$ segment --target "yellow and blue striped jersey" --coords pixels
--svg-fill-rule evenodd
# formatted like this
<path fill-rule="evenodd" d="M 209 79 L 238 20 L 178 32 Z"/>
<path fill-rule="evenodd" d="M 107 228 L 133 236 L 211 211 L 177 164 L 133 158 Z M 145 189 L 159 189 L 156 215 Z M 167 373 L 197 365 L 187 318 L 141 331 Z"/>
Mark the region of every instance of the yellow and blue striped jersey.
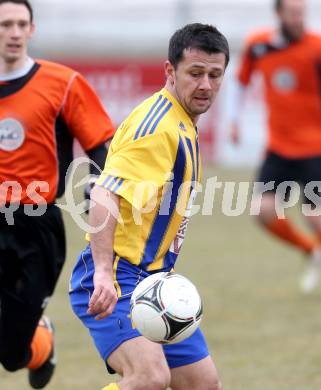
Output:
<path fill-rule="evenodd" d="M 162 89 L 139 105 L 120 126 L 117 130 L 110 147 L 104 170 L 98 180 L 97 184 L 120 196 L 120 218 L 117 224 L 114 240 L 114 250 L 115 254 L 148 271 L 167 270 L 173 267 L 185 236 L 186 229 L 191 211 L 193 199 L 196 193 L 195 189 L 200 180 L 201 170 L 197 131 L 187 113 L 171 94 L 166 89 Z"/>

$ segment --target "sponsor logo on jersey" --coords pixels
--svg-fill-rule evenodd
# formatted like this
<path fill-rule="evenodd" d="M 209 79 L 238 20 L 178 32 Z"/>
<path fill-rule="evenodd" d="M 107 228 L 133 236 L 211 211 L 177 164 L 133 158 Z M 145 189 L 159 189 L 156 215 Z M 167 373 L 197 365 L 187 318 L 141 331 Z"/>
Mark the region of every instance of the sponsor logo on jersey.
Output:
<path fill-rule="evenodd" d="M 280 69 L 276 70 L 272 76 L 272 84 L 276 90 L 278 90 L 281 92 L 290 92 L 294 90 L 296 88 L 297 84 L 297 79 L 295 74 L 291 69 L 285 68 Z"/>
<path fill-rule="evenodd" d="M 19 148 L 23 143 L 25 139 L 25 131 L 23 126 L 18 120 L 11 118 L 7 118 L 0 121 L 0 150 L 9 151 L 13 151 Z"/>
<path fill-rule="evenodd" d="M 184 123 L 182 121 L 179 123 L 179 127 L 182 131 L 186 131 L 186 129 Z"/>
<path fill-rule="evenodd" d="M 187 228 L 191 215 L 193 204 L 196 197 L 197 193 L 193 188 L 191 192 L 191 193 L 186 210 L 185 214 L 183 218 L 178 231 L 170 247 L 169 251 L 177 255 L 179 254 L 181 248 L 184 241 L 187 229 Z"/>

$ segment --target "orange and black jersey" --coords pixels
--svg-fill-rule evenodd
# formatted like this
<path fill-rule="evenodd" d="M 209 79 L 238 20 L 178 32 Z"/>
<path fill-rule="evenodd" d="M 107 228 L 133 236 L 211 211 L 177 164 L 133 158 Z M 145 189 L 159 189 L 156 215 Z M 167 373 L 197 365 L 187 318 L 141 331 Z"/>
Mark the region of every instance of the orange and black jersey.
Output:
<path fill-rule="evenodd" d="M 321 155 L 321 37 L 311 33 L 306 33 L 299 41 L 290 43 L 286 42 L 274 31 L 271 30 L 255 34 L 249 38 L 243 55 L 238 73 L 238 79 L 244 85 L 248 85 L 253 73 L 257 71 L 263 75 L 269 123 L 268 149 L 288 158 L 298 158 Z"/>
<path fill-rule="evenodd" d="M 65 171 L 72 159 L 72 146 L 73 138 L 77 139 L 85 151 L 90 151 L 113 136 L 114 129 L 110 119 L 98 98 L 87 82 L 80 74 L 69 68 L 58 64 L 41 60 L 37 60 L 26 75 L 14 80 L 0 82 L 0 182 L 1 186 L 0 197 L 1 204 L 8 202 L 35 203 L 32 199 L 35 192 L 42 196 L 46 202 L 51 203 L 63 192 L 63 187 Z M 5 189 L 10 187 L 10 192 Z"/>

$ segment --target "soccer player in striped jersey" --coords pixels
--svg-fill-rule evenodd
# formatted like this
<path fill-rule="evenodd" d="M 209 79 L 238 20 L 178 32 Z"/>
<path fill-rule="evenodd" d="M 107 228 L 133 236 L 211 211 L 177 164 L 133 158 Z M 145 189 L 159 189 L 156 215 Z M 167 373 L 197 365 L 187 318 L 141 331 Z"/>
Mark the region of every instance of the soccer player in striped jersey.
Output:
<path fill-rule="evenodd" d="M 238 71 L 232 114 L 232 141 L 237 144 L 240 137 L 239 122 L 245 91 L 255 73 L 261 73 L 264 85 L 265 100 L 268 112 L 268 135 L 267 152 L 257 179 L 262 184 L 272 183 L 275 188 L 263 191 L 260 213 L 258 217 L 261 226 L 278 238 L 292 245 L 304 253 L 307 267 L 300 284 L 303 291 L 307 293 L 311 291 L 317 286 L 320 277 L 321 253 L 320 183 L 321 177 L 321 88 L 321 36 L 306 30 L 305 23 L 305 12 L 306 2 L 302 0 L 275 0 L 275 8 L 279 24 L 278 29 L 269 29 L 252 34 L 245 46 Z M 303 232 L 288 218 L 278 218 L 276 208 L 283 200 L 277 192 L 277 187 L 287 181 L 296 181 L 304 191 L 302 198 L 307 208 L 313 212 L 305 213 L 304 217 L 311 229 L 312 234 L 308 235 Z"/>
<path fill-rule="evenodd" d="M 173 269 L 183 241 L 198 183 L 201 179 L 201 164 L 198 141 L 198 131 L 196 126 L 199 116 L 209 109 L 219 90 L 229 58 L 228 44 L 224 36 L 213 26 L 196 23 L 186 26 L 175 32 L 170 41 L 168 59 L 165 64 L 166 83 L 164 88 L 140 104 L 119 127 L 112 142 L 104 170 L 92 192 L 93 206 L 89 215 L 92 228 L 97 230 L 90 235 L 90 243 L 80 255 L 72 274 L 70 296 L 73 310 L 89 330 L 97 348 L 109 371 L 118 373 L 122 378 L 118 384 L 114 383 L 107 386 L 104 390 L 129 389 L 163 390 L 169 386 L 174 390 L 210 389 L 217 390 L 221 388 L 216 368 L 209 354 L 203 334 L 199 329 L 189 338 L 177 344 L 162 346 L 145 339 L 132 326 L 129 316 L 129 305 L 131 294 L 138 283 L 153 272 L 166 271 Z"/>
<path fill-rule="evenodd" d="M 29 383 L 34 388 L 44 388 L 50 379 L 56 364 L 52 323 L 42 314 L 53 292 L 65 259 L 65 233 L 60 209 L 55 205 L 55 197 L 63 195 L 66 170 L 72 159 L 72 140 L 76 137 L 91 159 L 103 168 L 106 156 L 106 141 L 115 133 L 111 122 L 96 94 L 80 74 L 62 65 L 29 57 L 27 44 L 34 30 L 32 7 L 27 0 L 0 0 L 0 209 L 0 362 L 7 371 L 14 371 L 27 367 L 29 371 Z M 12 209 L 12 220 L 7 215 Z"/>

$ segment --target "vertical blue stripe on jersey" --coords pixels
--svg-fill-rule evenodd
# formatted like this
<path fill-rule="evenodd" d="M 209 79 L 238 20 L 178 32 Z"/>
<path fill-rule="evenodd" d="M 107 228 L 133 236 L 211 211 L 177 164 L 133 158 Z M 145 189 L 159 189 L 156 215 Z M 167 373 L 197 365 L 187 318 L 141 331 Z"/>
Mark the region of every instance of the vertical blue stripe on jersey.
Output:
<path fill-rule="evenodd" d="M 114 177 L 112 181 L 107 185 L 107 189 L 111 190 L 111 189 L 118 179 L 118 177 Z"/>
<path fill-rule="evenodd" d="M 193 186 L 194 188 L 194 183 L 196 175 L 197 175 L 195 162 L 195 158 L 193 150 L 193 147 L 190 139 L 186 137 L 185 138 L 186 142 L 188 146 L 190 153 L 193 167 L 193 171 L 192 178 Z"/>
<path fill-rule="evenodd" d="M 168 99 L 166 98 L 164 98 L 153 115 L 149 120 L 147 124 L 146 124 L 144 129 L 141 135 L 141 137 L 144 137 L 146 135 L 147 131 L 149 128 L 152 122 L 156 117 L 159 113 L 160 111 L 166 103 Z"/>
<path fill-rule="evenodd" d="M 170 109 L 172 105 L 171 101 L 165 108 L 162 112 L 158 118 L 154 123 L 154 124 L 151 129 L 149 133 L 149 134 L 153 134 L 157 126 L 160 121 L 166 114 Z"/>
<path fill-rule="evenodd" d="M 161 210 L 158 210 L 149 237 L 147 241 L 141 263 L 142 268 L 145 269 L 148 265 L 154 261 L 160 247 L 163 241 L 172 217 L 176 207 L 179 194 L 180 186 L 182 185 L 185 173 L 186 163 L 186 154 L 183 142 L 180 136 L 176 159 L 173 170 L 174 177 L 173 180 L 173 185 L 170 204 L 169 211 L 167 215 L 163 215 L 158 212 Z"/>
<path fill-rule="evenodd" d="M 102 185 L 103 187 L 107 186 L 107 185 L 111 179 L 113 177 L 110 175 L 108 175 L 106 179 L 104 181 Z"/>
<path fill-rule="evenodd" d="M 152 113 L 155 108 L 158 104 L 162 98 L 162 95 L 160 95 L 157 100 L 151 108 L 144 119 L 141 123 L 136 132 L 135 137 L 134 135 L 134 139 L 135 141 L 138 137 L 141 130 L 141 129 Z"/>
<path fill-rule="evenodd" d="M 196 142 L 196 180 L 199 181 L 200 179 L 199 175 L 200 161 L 200 155 L 199 144 L 198 137 L 197 135 Z"/>
<path fill-rule="evenodd" d="M 113 188 L 111 188 L 111 191 L 116 192 L 117 192 L 117 191 L 121 186 L 124 181 L 124 180 L 125 179 L 121 178 L 116 185 L 113 186 Z"/>
<path fill-rule="evenodd" d="M 192 174 L 190 192 L 190 194 L 195 186 L 196 186 L 195 177 L 197 174 L 195 170 L 196 169 L 195 162 L 195 157 L 193 151 L 192 143 L 190 139 L 186 137 L 185 136 L 186 143 L 187 143 L 191 158 L 192 162 L 193 169 L 192 170 Z M 178 255 L 172 252 L 168 251 L 164 257 L 163 266 L 165 270 L 173 268 L 174 265 L 176 261 Z"/>

